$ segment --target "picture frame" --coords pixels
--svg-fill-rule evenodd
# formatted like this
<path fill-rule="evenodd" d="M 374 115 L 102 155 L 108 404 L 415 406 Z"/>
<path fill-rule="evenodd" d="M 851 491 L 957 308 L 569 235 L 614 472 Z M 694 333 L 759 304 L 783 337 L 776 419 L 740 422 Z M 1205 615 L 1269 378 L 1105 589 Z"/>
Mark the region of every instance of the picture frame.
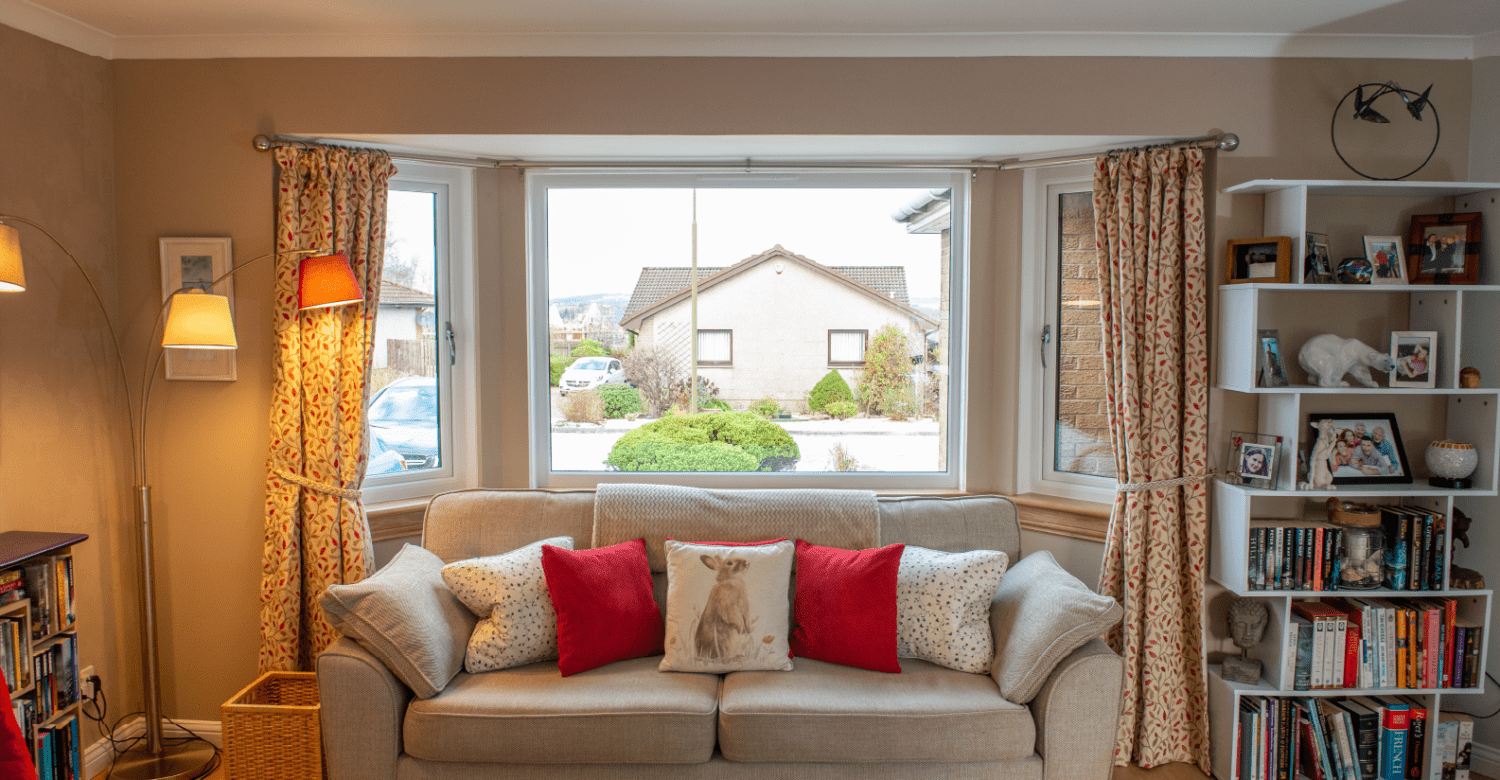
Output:
<path fill-rule="evenodd" d="M 228 277 L 232 261 L 231 239 L 226 237 L 164 237 L 159 239 L 162 281 L 162 299 L 164 304 L 176 291 L 186 287 L 194 287 L 228 297 L 233 315 L 234 299 L 232 277 Z M 173 348 L 165 350 L 164 364 L 167 379 L 197 381 L 235 381 L 237 377 L 236 349 L 193 349 Z M 210 291 L 208 284 L 221 276 L 225 277 Z"/>
<path fill-rule="evenodd" d="M 1308 423 L 1315 432 L 1322 420 L 1332 420 L 1336 437 L 1335 452 L 1328 460 L 1333 486 L 1352 485 L 1407 484 L 1413 483 L 1411 467 L 1400 434 L 1395 414 L 1388 412 L 1356 413 L 1315 413 L 1308 414 Z"/>
<path fill-rule="evenodd" d="M 1412 284 L 1478 284 L 1480 270 L 1480 244 L 1482 236 L 1482 214 L 1477 212 L 1421 215 L 1412 216 L 1407 244 L 1408 278 Z"/>
<path fill-rule="evenodd" d="M 1304 274 L 1304 284 L 1330 284 L 1335 282 L 1334 267 L 1331 258 L 1327 233 L 1307 232 L 1305 241 L 1306 261 L 1306 268 Z"/>
<path fill-rule="evenodd" d="M 1226 283 L 1260 282 L 1265 283 L 1290 283 L 1292 270 L 1291 251 L 1291 238 L 1284 236 L 1229 240 L 1226 252 Z"/>
<path fill-rule="evenodd" d="M 1258 361 L 1256 377 L 1256 387 L 1288 387 L 1289 383 L 1286 374 L 1279 341 L 1279 331 L 1275 329 L 1260 329 L 1258 333 Z"/>
<path fill-rule="evenodd" d="M 1231 433 L 1230 438 L 1226 474 L 1226 481 L 1252 487 L 1275 490 L 1284 438 L 1278 435 L 1236 431 Z"/>
<path fill-rule="evenodd" d="M 1376 285 L 1389 284 L 1406 284 L 1406 261 L 1402 239 L 1398 236 L 1375 236 L 1365 235 L 1363 239 L 1366 258 L 1371 266 L 1371 283 Z"/>
<path fill-rule="evenodd" d="M 1437 331 L 1395 331 L 1391 333 L 1390 354 L 1397 368 L 1389 374 L 1389 387 L 1436 388 Z"/>

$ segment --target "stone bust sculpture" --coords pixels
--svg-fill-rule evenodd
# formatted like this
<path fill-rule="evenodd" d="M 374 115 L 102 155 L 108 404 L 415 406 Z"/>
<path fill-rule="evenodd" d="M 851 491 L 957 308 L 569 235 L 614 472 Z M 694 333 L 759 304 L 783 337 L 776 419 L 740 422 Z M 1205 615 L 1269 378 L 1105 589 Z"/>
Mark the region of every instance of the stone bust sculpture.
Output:
<path fill-rule="evenodd" d="M 1250 598 L 1238 598 L 1231 604 L 1228 615 L 1228 626 L 1233 643 L 1242 650 L 1239 657 L 1230 656 L 1223 660 L 1222 669 L 1224 679 L 1253 685 L 1261 680 L 1262 662 L 1248 657 L 1248 649 L 1263 640 L 1269 621 L 1269 611 L 1262 601 Z"/>

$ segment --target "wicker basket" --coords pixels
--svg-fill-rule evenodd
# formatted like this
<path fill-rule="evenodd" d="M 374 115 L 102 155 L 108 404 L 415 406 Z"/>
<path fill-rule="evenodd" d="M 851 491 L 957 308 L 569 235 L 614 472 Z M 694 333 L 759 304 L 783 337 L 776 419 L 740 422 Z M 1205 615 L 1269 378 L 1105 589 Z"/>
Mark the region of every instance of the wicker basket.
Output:
<path fill-rule="evenodd" d="M 319 694 L 315 672 L 267 672 L 220 707 L 228 780 L 313 780 L 326 776 L 321 743 Z"/>
<path fill-rule="evenodd" d="M 1381 522 L 1381 515 L 1378 508 L 1370 512 L 1353 512 L 1342 509 L 1342 502 L 1331 498 L 1326 504 L 1329 521 L 1336 525 L 1360 527 L 1370 527 L 1379 526 Z"/>

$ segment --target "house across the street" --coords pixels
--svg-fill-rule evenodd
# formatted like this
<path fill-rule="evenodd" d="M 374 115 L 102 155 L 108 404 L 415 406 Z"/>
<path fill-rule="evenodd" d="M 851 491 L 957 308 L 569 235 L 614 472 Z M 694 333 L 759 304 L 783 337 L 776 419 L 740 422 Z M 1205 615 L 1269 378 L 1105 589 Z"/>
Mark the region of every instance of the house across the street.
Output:
<path fill-rule="evenodd" d="M 940 328 L 938 322 L 909 303 L 903 266 L 826 266 L 778 246 L 728 267 L 699 267 L 698 322 L 698 373 L 718 386 L 720 398 L 740 407 L 765 397 L 776 398 L 784 408 L 800 409 L 812 387 L 831 369 L 839 370 L 852 387 L 872 339 L 881 328 L 892 323 L 908 336 L 910 352 L 920 361 L 928 335 Z M 644 267 L 620 326 L 636 335 L 636 347 L 658 348 L 677 358 L 686 374 L 691 355 L 691 269 L 687 267 Z"/>

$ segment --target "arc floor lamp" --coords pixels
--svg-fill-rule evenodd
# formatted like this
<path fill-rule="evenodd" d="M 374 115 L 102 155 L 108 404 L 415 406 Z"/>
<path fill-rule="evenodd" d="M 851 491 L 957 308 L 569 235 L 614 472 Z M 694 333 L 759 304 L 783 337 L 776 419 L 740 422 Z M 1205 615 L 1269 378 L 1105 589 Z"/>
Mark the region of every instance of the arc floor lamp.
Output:
<path fill-rule="evenodd" d="M 186 780 L 202 776 L 213 765 L 213 746 L 192 742 L 182 745 L 166 745 L 163 740 L 152 553 L 151 499 L 147 468 L 147 423 L 151 390 L 166 348 L 235 349 L 237 344 L 228 298 L 195 288 L 176 290 L 161 307 L 148 337 L 141 398 L 138 413 L 133 399 L 118 338 L 95 282 L 75 256 L 51 232 L 27 218 L 0 214 L 0 292 L 18 292 L 26 289 L 19 232 L 5 222 L 24 224 L 43 234 L 69 258 L 88 283 L 110 334 L 125 395 L 135 482 L 133 493 L 138 531 L 137 581 L 141 612 L 142 674 L 145 703 L 145 734 L 142 742 L 117 758 L 110 777 L 122 780 Z M 363 295 L 346 256 L 315 250 L 268 253 L 236 265 L 206 286 L 210 290 L 226 278 L 252 264 L 271 257 L 305 255 L 299 265 L 299 310 L 338 306 L 363 301 Z M 159 349 L 154 346 L 157 329 L 163 330 Z"/>

